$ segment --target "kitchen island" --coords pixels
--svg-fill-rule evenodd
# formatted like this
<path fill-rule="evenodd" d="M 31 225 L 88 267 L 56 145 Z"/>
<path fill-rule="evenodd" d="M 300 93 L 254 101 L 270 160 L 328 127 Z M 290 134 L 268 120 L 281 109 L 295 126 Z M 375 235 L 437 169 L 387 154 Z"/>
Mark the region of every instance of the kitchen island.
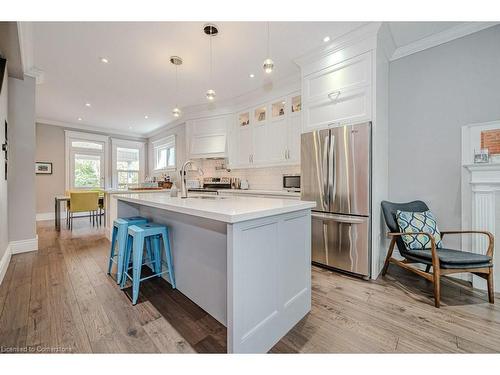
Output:
<path fill-rule="evenodd" d="M 138 215 L 169 226 L 174 261 L 177 289 L 227 327 L 227 347 L 229 353 L 264 353 L 270 349 L 301 319 L 311 310 L 311 210 L 316 203 L 296 200 L 244 197 L 192 196 L 184 199 L 163 194 L 138 194 L 116 195 L 118 217 Z"/>

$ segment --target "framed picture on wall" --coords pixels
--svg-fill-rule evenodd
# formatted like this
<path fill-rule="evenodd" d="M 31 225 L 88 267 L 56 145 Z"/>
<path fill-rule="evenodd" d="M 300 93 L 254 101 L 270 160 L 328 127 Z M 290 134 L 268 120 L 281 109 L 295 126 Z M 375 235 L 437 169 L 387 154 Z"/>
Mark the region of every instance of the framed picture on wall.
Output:
<path fill-rule="evenodd" d="M 52 174 L 52 163 L 50 162 L 36 162 L 35 165 L 35 170 L 36 174 Z"/>

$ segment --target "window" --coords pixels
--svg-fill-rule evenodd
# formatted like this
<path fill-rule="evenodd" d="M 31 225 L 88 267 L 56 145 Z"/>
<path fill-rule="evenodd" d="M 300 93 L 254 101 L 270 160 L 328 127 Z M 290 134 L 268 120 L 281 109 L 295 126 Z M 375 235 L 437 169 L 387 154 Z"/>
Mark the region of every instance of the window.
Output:
<path fill-rule="evenodd" d="M 169 136 L 169 137 L 153 142 L 153 150 L 154 166 L 154 170 L 171 170 L 175 169 L 176 165 L 175 148 L 175 136 Z"/>
<path fill-rule="evenodd" d="M 108 137 L 94 134 L 69 131 L 66 131 L 66 189 L 77 189 L 100 188 L 106 187 L 106 167 L 107 159 L 106 155 L 108 142 Z"/>
<path fill-rule="evenodd" d="M 140 142 L 112 139 L 113 151 L 113 187 L 121 189 L 125 189 L 131 185 L 137 184 L 144 181 L 145 162 L 144 161 L 144 143 Z"/>

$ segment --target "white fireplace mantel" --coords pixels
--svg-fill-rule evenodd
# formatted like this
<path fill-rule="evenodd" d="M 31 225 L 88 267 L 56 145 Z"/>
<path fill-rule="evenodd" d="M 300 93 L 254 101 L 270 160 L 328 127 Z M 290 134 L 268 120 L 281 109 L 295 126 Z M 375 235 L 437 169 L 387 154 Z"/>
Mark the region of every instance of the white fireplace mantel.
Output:
<path fill-rule="evenodd" d="M 471 201 L 469 201 L 471 205 L 471 229 L 476 230 L 486 230 L 495 235 L 498 220 L 500 219 L 496 217 L 496 195 L 500 190 L 500 163 L 486 163 L 484 164 L 467 164 L 463 166 L 469 171 L 469 183 L 471 195 Z M 488 245 L 486 236 L 474 235 L 472 239 L 472 250 L 478 253 L 483 253 Z M 473 276 L 473 285 L 482 289 L 486 288 L 484 280 Z M 496 267 L 495 274 L 495 287 L 496 291 L 500 287 L 498 267 Z M 500 258 L 496 250 L 494 253 L 494 264 L 498 264 Z"/>
<path fill-rule="evenodd" d="M 489 163 L 481 164 L 468 164 L 463 167 L 468 169 L 470 173 L 470 184 L 475 185 L 485 185 L 496 190 L 500 190 L 500 163 Z"/>
<path fill-rule="evenodd" d="M 495 232 L 500 233 L 500 208 L 498 202 L 500 195 L 500 162 L 495 162 L 474 164 L 474 154 L 481 149 L 481 132 L 489 130 L 500 129 L 500 119 L 490 122 L 470 124 L 462 126 L 461 189 L 461 221 L 463 230 L 485 230 L 491 232 L 495 237 Z M 487 247 L 486 235 L 473 235 L 471 236 L 462 236 L 461 243 L 462 250 L 471 251 L 484 254 Z M 495 289 L 500 291 L 500 241 L 496 238 L 494 253 L 494 275 Z M 483 289 L 487 288 L 484 280 L 474 275 L 471 280 L 474 286 Z M 470 274 L 463 277 L 470 280 Z"/>

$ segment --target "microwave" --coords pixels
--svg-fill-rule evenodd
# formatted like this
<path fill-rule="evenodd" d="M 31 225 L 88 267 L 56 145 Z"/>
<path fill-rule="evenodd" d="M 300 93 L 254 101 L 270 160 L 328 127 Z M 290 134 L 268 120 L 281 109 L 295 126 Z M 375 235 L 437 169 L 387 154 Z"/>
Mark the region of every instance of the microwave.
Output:
<path fill-rule="evenodd" d="M 287 174 L 283 175 L 283 190 L 289 191 L 292 192 L 300 192 L 300 175 L 298 174 Z"/>

